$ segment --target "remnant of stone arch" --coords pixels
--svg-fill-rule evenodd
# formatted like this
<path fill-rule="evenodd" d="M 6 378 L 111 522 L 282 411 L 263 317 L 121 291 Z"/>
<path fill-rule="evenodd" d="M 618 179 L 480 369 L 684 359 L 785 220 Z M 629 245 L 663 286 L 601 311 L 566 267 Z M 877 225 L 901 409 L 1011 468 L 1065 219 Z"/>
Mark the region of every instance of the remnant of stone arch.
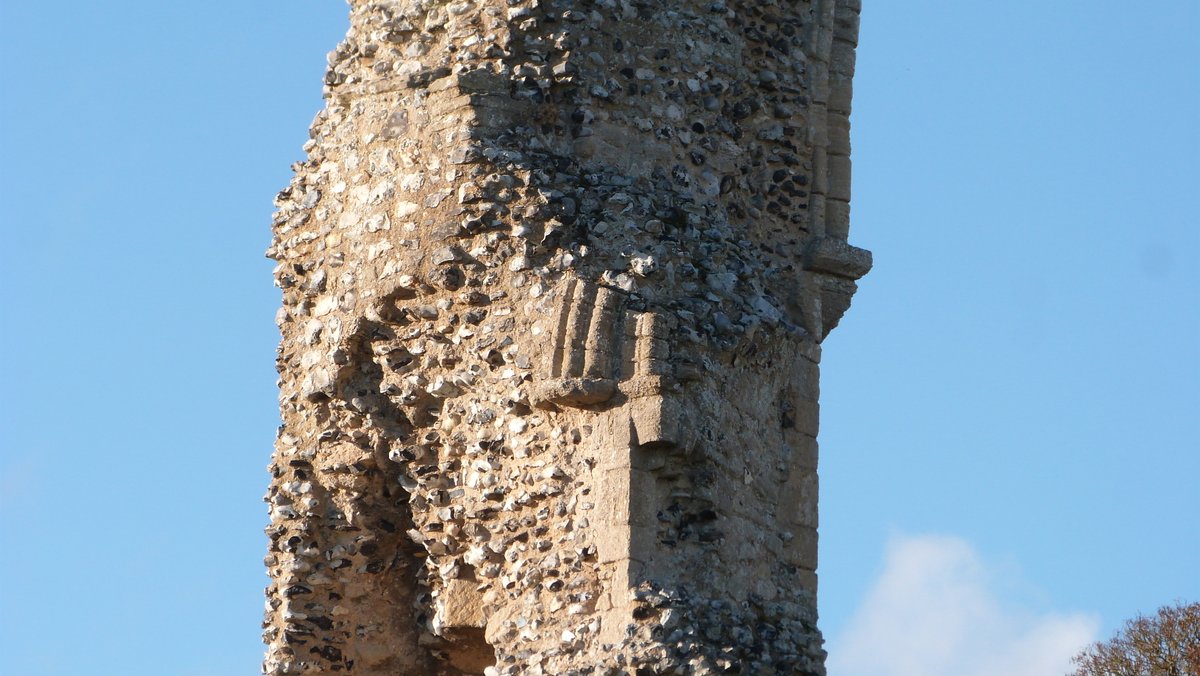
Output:
<path fill-rule="evenodd" d="M 821 343 L 844 314 L 871 255 L 848 244 L 850 91 L 859 6 L 858 0 L 624 2 L 351 0 L 351 32 L 330 57 L 325 109 L 316 119 L 292 184 L 279 195 L 271 249 L 284 302 L 278 316 L 281 425 L 271 469 L 265 673 L 366 673 L 823 673 L 822 639 L 816 626 L 818 367 Z"/>

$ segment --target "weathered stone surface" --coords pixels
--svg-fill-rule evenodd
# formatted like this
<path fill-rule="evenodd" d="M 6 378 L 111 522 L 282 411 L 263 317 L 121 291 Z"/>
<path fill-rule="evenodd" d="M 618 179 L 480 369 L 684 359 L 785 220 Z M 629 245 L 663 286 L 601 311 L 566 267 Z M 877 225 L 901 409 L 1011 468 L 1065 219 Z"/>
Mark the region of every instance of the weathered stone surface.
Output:
<path fill-rule="evenodd" d="M 825 673 L 816 615 L 818 366 L 821 340 L 841 317 L 871 257 L 846 243 L 849 214 L 849 107 L 859 9 L 857 0 L 589 0 L 351 0 L 351 32 L 330 56 L 325 100 L 291 185 L 279 194 L 271 250 L 283 299 L 279 356 L 281 425 L 271 471 L 265 672 L 275 674 Z"/>

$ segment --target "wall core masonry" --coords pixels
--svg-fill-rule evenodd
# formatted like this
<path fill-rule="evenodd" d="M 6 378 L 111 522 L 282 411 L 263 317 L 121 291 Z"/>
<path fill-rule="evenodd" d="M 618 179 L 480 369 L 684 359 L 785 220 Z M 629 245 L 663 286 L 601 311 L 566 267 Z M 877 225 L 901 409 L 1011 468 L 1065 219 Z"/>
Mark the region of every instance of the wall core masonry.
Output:
<path fill-rule="evenodd" d="M 860 0 L 351 0 L 351 30 L 329 59 L 325 99 L 291 184 L 278 195 L 270 255 L 283 296 L 278 364 L 282 421 L 272 461 L 264 674 L 824 674 L 822 642 L 816 625 L 818 366 L 821 342 L 842 316 L 872 257 L 847 243 L 850 193 L 849 113 Z"/>

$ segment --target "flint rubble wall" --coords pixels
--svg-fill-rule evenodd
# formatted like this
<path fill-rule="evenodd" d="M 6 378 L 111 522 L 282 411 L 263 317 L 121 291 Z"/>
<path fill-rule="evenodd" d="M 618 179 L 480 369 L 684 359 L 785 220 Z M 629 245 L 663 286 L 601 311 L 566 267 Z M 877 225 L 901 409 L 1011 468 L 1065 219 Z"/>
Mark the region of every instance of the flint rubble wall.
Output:
<path fill-rule="evenodd" d="M 270 250 L 282 297 L 279 358 L 281 425 L 271 466 L 265 673 L 450 674 L 825 673 L 816 619 L 818 370 L 821 342 L 846 309 L 871 256 L 847 243 L 850 192 L 849 119 L 859 0 L 352 0 L 350 33 L 330 56 L 324 110 L 316 117 L 293 181 L 279 194 Z"/>

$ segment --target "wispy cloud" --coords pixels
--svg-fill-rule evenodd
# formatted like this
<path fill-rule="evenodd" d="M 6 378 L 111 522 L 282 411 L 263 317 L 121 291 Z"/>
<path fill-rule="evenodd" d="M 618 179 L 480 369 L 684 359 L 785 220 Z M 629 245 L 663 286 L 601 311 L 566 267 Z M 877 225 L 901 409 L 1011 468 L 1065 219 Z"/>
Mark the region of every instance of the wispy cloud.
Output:
<path fill-rule="evenodd" d="M 1020 581 L 985 563 L 969 543 L 959 538 L 939 536 L 895 536 L 888 544 L 883 571 L 844 631 L 830 640 L 828 665 L 830 676 L 1060 676 L 1070 670 L 1070 658 L 1096 637 L 1100 619 L 1089 614 L 1037 612 L 1005 597 L 1005 590 Z"/>

